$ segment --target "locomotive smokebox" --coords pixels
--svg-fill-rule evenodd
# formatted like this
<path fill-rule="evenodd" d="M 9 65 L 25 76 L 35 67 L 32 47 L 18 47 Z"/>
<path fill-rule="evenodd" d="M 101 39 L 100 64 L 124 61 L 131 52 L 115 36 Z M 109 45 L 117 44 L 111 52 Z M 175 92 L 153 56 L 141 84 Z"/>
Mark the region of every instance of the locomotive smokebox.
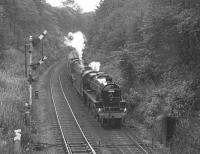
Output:
<path fill-rule="evenodd" d="M 83 73 L 83 78 L 84 86 L 88 89 L 90 89 L 95 92 L 97 100 L 102 101 L 105 103 L 111 102 L 109 103 L 120 101 L 121 99 L 121 91 L 118 85 L 112 83 L 112 77 L 102 72 L 90 71 L 85 71 L 87 72 Z"/>

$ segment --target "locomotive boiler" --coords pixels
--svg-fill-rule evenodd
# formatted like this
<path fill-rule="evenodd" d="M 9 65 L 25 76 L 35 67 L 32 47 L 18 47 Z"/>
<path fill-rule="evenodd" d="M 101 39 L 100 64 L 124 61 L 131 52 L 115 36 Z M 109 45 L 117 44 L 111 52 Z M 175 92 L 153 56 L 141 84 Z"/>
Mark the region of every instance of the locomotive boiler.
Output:
<path fill-rule="evenodd" d="M 92 70 L 91 68 L 87 66 L 82 64 L 81 60 L 79 58 L 75 53 L 75 50 L 68 55 L 68 60 L 69 74 L 72 81 L 73 85 L 78 92 L 83 98 L 84 102 L 89 108 L 100 123 L 101 123 L 102 127 L 111 126 L 116 126 L 121 127 L 122 124 L 127 114 L 126 102 L 122 100 L 121 91 L 120 87 L 112 81 L 112 77 L 109 75 L 103 72 L 97 71 Z"/>

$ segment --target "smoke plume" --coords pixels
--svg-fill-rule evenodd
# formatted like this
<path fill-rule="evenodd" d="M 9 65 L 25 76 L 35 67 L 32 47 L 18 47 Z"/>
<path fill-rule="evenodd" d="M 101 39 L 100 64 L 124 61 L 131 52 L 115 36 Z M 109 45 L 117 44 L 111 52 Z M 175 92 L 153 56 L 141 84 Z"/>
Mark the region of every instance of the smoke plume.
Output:
<path fill-rule="evenodd" d="M 68 33 L 67 38 L 65 35 L 65 41 L 64 43 L 68 46 L 70 46 L 76 49 L 79 55 L 79 57 L 82 61 L 83 50 L 85 47 L 85 43 L 86 39 L 84 34 L 82 32 L 78 31 L 74 33 L 70 32 Z"/>
<path fill-rule="evenodd" d="M 96 62 L 94 61 L 90 63 L 89 66 L 95 71 L 100 71 L 100 62 Z"/>

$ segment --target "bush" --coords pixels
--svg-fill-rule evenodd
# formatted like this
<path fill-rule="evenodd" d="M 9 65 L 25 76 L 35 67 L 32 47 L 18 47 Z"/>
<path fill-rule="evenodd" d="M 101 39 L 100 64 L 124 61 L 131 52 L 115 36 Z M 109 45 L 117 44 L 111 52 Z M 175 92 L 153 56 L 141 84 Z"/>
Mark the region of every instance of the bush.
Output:
<path fill-rule="evenodd" d="M 22 55 L 21 54 L 21 53 L 16 50 L 12 49 L 8 49 L 10 50 L 5 51 L 5 58 L 1 65 L 5 66 L 0 71 L 0 101 L 1 99 L 0 106 L 0 125 L 5 131 L 6 132 L 12 131 L 15 129 L 23 128 L 24 127 L 23 122 L 23 117 L 22 113 L 24 105 L 24 103 L 27 99 L 28 94 L 27 93 L 27 87 L 25 79 L 23 77 L 23 60 L 21 60 Z"/>
<path fill-rule="evenodd" d="M 179 154 L 189 154 L 187 153 L 195 154 L 199 154 L 200 152 L 200 139 L 199 128 L 193 123 L 188 119 L 181 119 L 179 125 L 177 125 L 177 130 L 174 137 L 173 138 L 171 143 L 172 143 L 171 148 L 172 153 Z"/>
<path fill-rule="evenodd" d="M 0 102 L 0 122 L 1 126 L 4 130 L 6 133 L 6 135 L 9 130 L 13 130 L 18 128 L 22 128 L 23 126 L 23 120 L 22 115 L 18 109 L 19 108 L 18 104 L 17 104 L 14 102 Z"/>

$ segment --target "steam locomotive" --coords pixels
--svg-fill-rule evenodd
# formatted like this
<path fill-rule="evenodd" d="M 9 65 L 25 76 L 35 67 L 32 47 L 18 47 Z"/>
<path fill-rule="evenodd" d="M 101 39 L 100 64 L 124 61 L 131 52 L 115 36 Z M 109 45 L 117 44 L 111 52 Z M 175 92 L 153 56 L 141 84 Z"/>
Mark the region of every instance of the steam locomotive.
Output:
<path fill-rule="evenodd" d="M 82 63 L 77 52 L 74 49 L 68 56 L 68 68 L 71 80 L 73 84 L 73 85 L 77 91 L 82 97 L 84 101 L 84 102 L 90 109 L 94 115 L 100 123 L 103 128 L 112 126 L 117 127 L 121 127 L 127 114 L 126 102 L 122 100 L 121 91 L 120 87 L 112 81 L 112 77 L 107 74 L 103 72 L 97 71 L 92 70 L 91 67 L 82 64 Z"/>

